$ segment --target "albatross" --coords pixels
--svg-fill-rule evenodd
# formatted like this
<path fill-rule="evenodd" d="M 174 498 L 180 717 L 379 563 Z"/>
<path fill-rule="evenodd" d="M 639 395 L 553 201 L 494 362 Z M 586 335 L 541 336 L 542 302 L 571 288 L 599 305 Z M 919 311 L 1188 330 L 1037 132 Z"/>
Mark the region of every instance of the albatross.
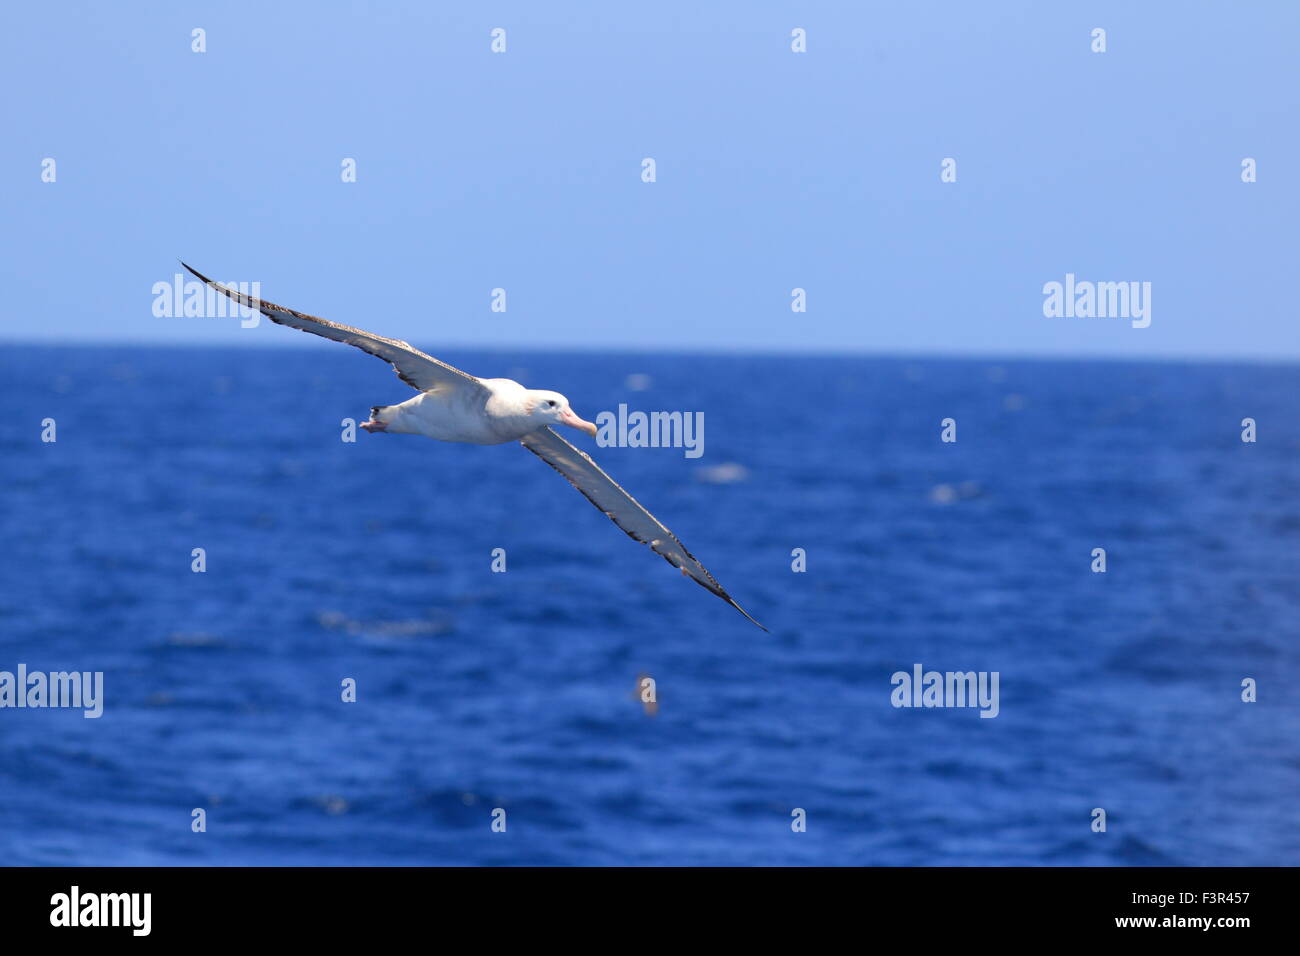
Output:
<path fill-rule="evenodd" d="M 417 391 L 415 396 L 398 404 L 372 407 L 369 419 L 360 426 L 369 433 L 421 434 L 442 441 L 487 445 L 517 441 L 552 467 L 630 537 L 645 544 L 688 577 L 731 606 L 764 631 L 768 629 L 747 613 L 670 531 L 583 452 L 563 438 L 552 426 L 565 425 L 594 437 L 598 426 L 577 416 L 566 397 L 555 391 L 526 388 L 511 378 L 479 378 L 432 357 L 406 343 L 256 299 L 206 277 L 182 261 L 182 265 L 199 280 L 245 307 L 254 308 L 273 322 L 358 348 L 389 363 L 402 381 Z"/>

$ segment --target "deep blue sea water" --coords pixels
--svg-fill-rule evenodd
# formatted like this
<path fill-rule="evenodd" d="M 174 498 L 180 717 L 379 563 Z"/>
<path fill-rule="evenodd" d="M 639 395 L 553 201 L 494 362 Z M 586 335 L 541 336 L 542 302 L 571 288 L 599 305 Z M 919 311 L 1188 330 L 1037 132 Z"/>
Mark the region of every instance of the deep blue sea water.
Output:
<path fill-rule="evenodd" d="M 0 346 L 0 670 L 103 670 L 106 704 L 98 721 L 64 710 L 0 709 L 0 864 L 1300 864 L 1300 425 L 1297 366 L 438 352 L 474 374 L 507 375 L 566 393 L 584 418 L 618 407 L 705 412 L 705 456 L 691 461 L 678 449 L 603 448 L 571 435 L 664 522 L 772 633 L 765 634 L 619 531 L 546 466 L 516 445 L 483 448 L 364 433 L 344 444 L 339 421 L 411 394 L 381 362 L 346 349 L 147 349 Z M 924 668 L 1000 673 L 1000 713 L 891 707 L 892 673 Z M 656 679 L 659 711 L 651 716 L 633 694 L 640 674 Z M 942 418 L 957 420 L 957 443 L 939 441 Z M 1239 440 L 1244 417 L 1258 421 L 1257 443 Z M 358 702 L 340 701 L 340 681 L 355 678 Z M 1258 681 L 1258 703 L 1240 701 L 1245 677 Z M 1095 547 L 1107 549 L 1107 573 L 1089 570 Z M 491 572 L 492 549 L 506 549 L 507 573 Z M 207 810 L 207 832 L 191 832 L 191 810 Z M 56 419 L 57 442 L 41 442 L 42 419 Z M 192 548 L 206 549 L 206 573 L 191 571 Z M 1106 833 L 1090 830 L 1095 807 L 1108 811 Z M 806 810 L 807 832 L 791 832 L 792 809 Z M 806 550 L 807 572 L 792 573 L 792 549 Z M 496 807 L 506 809 L 506 833 L 490 829 Z M 630 390 L 628 375 L 649 375 L 649 388 Z"/>

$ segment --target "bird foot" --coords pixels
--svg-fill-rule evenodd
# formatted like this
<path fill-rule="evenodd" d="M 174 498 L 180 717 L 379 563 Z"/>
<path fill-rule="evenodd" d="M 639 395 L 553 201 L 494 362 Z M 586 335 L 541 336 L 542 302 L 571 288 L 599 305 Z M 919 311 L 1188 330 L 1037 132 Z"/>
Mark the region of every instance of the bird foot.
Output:
<path fill-rule="evenodd" d="M 368 432 L 382 432 L 386 430 L 387 424 L 379 421 L 370 420 L 360 424 L 360 427 Z"/>

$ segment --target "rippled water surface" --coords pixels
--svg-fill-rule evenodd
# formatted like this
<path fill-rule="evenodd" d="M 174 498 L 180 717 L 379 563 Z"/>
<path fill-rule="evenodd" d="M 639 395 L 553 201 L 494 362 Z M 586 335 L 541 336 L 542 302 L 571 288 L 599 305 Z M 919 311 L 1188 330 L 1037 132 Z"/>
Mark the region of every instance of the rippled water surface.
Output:
<path fill-rule="evenodd" d="M 771 634 L 765 634 L 624 535 L 541 462 L 516 445 L 482 448 L 377 434 L 340 442 L 340 421 L 410 394 L 381 363 L 345 349 L 295 350 L 51 348 L 0 346 L 0 669 L 104 671 L 106 706 L 98 721 L 64 710 L 0 709 L 0 863 L 329 864 L 1299 864 L 1300 425 L 1295 366 L 444 353 L 467 370 L 564 391 L 584 418 L 615 407 L 704 412 L 704 457 L 688 460 L 679 449 L 585 448 L 669 526 Z M 894 709 L 890 676 L 919 662 L 927 669 L 1000 672 L 1000 715 L 989 720 L 970 709 Z M 656 679 L 658 712 L 650 715 L 634 693 L 640 674 Z M 1259 703 L 1240 702 L 1245 677 L 1259 681 Z M 957 420 L 958 442 L 939 442 L 942 418 Z M 1259 442 L 1239 440 L 1244 417 L 1258 421 Z M 207 833 L 190 832 L 193 808 L 207 809 Z M 1090 832 L 1094 807 L 1107 809 L 1107 833 Z M 1089 571 L 1095 547 L 1107 549 L 1107 573 Z M 57 443 L 40 441 L 43 418 L 57 421 Z M 792 809 L 807 811 L 807 833 L 791 832 Z M 344 678 L 357 681 L 357 703 L 339 700 Z M 191 572 L 192 549 L 205 548 L 207 572 Z M 491 572 L 494 548 L 505 549 L 508 571 Z M 807 572 L 791 572 L 793 549 L 805 549 Z M 496 807 L 506 809 L 506 833 L 489 828 Z"/>

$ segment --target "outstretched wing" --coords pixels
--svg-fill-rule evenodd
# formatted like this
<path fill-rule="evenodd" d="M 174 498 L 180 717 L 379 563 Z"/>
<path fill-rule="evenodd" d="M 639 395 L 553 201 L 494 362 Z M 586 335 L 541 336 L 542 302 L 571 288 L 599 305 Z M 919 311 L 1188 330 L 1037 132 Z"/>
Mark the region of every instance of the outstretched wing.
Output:
<path fill-rule="evenodd" d="M 531 433 L 520 439 L 523 445 L 558 471 L 594 505 L 631 537 L 645 544 L 699 584 L 725 601 L 762 629 L 767 630 L 734 601 L 706 569 L 669 530 L 612 479 L 585 453 L 575 447 L 548 427 Z"/>
<path fill-rule="evenodd" d="M 203 282 L 242 305 L 258 310 L 274 322 L 356 347 L 389 363 L 403 382 L 420 391 L 429 391 L 440 388 L 473 388 L 488 391 L 479 379 L 420 351 L 403 341 L 391 339 L 359 329 L 302 313 L 251 297 L 208 278 L 182 262 L 185 268 Z"/>

